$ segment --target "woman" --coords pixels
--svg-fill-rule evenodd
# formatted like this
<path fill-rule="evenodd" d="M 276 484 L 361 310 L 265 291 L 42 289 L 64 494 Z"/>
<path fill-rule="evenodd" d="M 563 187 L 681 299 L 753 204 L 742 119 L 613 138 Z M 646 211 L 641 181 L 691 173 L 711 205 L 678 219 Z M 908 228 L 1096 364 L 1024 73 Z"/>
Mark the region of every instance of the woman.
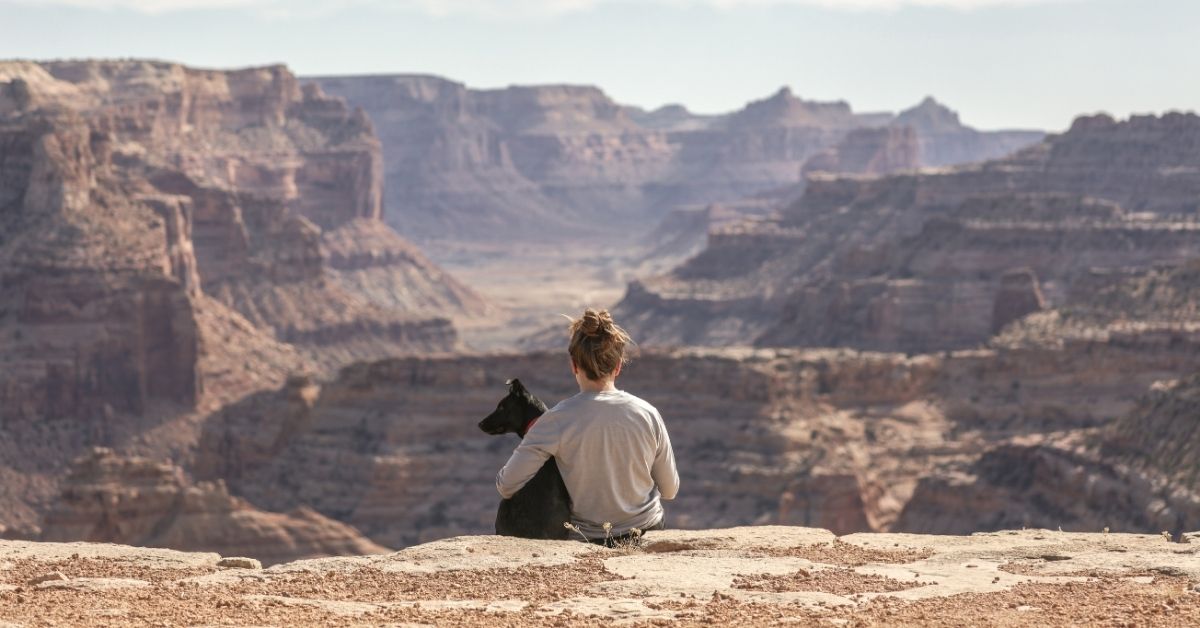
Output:
<path fill-rule="evenodd" d="M 497 490 L 506 499 L 523 487 L 552 455 L 555 459 L 572 500 L 572 524 L 590 540 L 608 544 L 646 530 L 662 529 L 664 514 L 660 500 L 673 500 L 678 490 L 679 478 L 668 433 L 659 412 L 646 401 L 616 388 L 615 381 L 626 361 L 625 348 L 631 339 L 606 310 L 587 309 L 579 319 L 573 319 L 568 353 L 580 392 L 556 405 L 535 422 L 497 477 Z"/>

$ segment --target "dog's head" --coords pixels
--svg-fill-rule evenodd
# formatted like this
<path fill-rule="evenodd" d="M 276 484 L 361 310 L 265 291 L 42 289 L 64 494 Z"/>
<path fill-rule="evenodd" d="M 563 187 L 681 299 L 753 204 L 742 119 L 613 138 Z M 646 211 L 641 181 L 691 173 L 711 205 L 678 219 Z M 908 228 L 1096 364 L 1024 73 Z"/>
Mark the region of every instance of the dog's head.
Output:
<path fill-rule="evenodd" d="M 526 389 L 518 379 L 512 379 L 507 381 L 508 389 L 508 394 L 500 400 L 495 410 L 481 421 L 478 425 L 481 430 L 492 435 L 515 433 L 523 438 L 526 428 L 530 422 L 545 413 L 547 406 Z"/>

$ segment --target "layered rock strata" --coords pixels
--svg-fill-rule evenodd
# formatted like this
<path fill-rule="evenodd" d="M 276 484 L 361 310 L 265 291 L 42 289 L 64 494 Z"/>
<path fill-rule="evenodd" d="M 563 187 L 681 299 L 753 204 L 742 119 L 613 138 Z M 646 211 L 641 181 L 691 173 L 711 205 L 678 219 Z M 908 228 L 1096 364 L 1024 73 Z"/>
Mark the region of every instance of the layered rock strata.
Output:
<path fill-rule="evenodd" d="M 264 512 L 229 494 L 222 482 L 191 484 L 185 480 L 180 469 L 169 463 L 158 463 L 144 458 L 119 456 L 109 449 L 97 448 L 75 462 L 64 482 L 58 499 L 44 519 L 40 539 L 44 541 L 83 541 L 213 552 L 228 555 L 252 557 L 269 564 L 305 558 L 336 555 L 385 553 L 387 549 L 370 542 L 350 526 L 330 519 L 304 507 L 285 514 Z"/>
<path fill-rule="evenodd" d="M 1041 133 L 979 132 L 959 124 L 956 114 L 931 101 L 903 114 L 853 112 L 846 102 L 807 102 L 785 89 L 729 114 L 702 117 L 677 106 L 651 112 L 620 106 L 596 87 L 555 85 L 477 90 L 435 76 L 316 77 L 312 80 L 325 91 L 364 108 L 376 123 L 385 152 L 388 205 L 400 209 L 388 219 L 404 231 L 426 239 L 490 240 L 498 233 L 528 239 L 532 232 L 595 237 L 651 226 L 669 210 L 681 205 L 729 202 L 782 186 L 803 184 L 801 169 L 810 158 L 833 147 L 857 129 L 897 126 L 850 138 L 841 158 L 825 158 L 825 168 L 845 166 L 851 172 L 887 172 L 906 167 L 976 161 L 1004 154 L 1040 139 Z M 877 156 L 880 134 L 907 137 L 903 145 Z"/>
<path fill-rule="evenodd" d="M 1067 306 L 1113 279 L 1148 273 L 1161 266 L 1178 265 L 1200 256 L 1200 227 L 1195 200 L 1200 181 L 1194 174 L 1195 155 L 1186 149 L 1200 132 L 1200 118 L 1187 113 L 1116 121 L 1106 117 L 1080 118 L 1071 130 L 1005 159 L 950 170 L 877 177 L 813 177 L 801 199 L 777 215 L 712 231 L 707 249 L 669 273 L 632 284 L 618 312 L 644 342 L 667 344 L 731 344 L 753 337 L 757 344 L 771 346 L 849 346 L 875 350 L 931 351 L 979 346 L 1010 321 L 1042 309 Z"/>
<path fill-rule="evenodd" d="M 449 349 L 454 346 L 454 330 L 442 316 L 480 310 L 481 300 L 436 268 L 381 222 L 382 165 L 379 144 L 365 115 L 300 83 L 282 66 L 221 73 L 142 61 L 7 63 L 0 67 L 6 92 L 25 96 L 4 102 L 4 203 L 12 208 L 4 224 L 5 293 L 14 299 L 6 339 L 19 345 L 5 355 L 21 356 L 31 339 L 60 344 L 76 363 L 50 368 L 25 398 L 61 385 L 73 390 L 46 397 L 77 405 L 59 410 L 33 400 L 42 415 L 77 411 L 80 397 L 138 413 L 152 397 L 194 405 L 204 386 L 195 368 L 200 341 L 193 305 L 207 294 L 277 339 L 301 346 L 355 343 L 380 347 L 346 356 Z M 60 334 L 56 325 L 104 326 L 112 332 Z M 36 347 L 41 363 L 53 357 L 53 348 Z M 103 362 L 105 374 L 91 376 L 88 365 Z"/>
<path fill-rule="evenodd" d="M 654 403 L 667 419 L 685 487 L 667 508 L 671 527 L 781 523 L 825 526 L 838 531 L 984 529 L 1020 524 L 1015 504 L 1023 504 L 1034 525 L 1048 525 L 1066 505 L 1084 514 L 1056 519 L 1066 529 L 1086 529 L 1101 520 L 1116 530 L 1159 531 L 1164 522 L 1138 475 L 1099 468 L 1068 481 L 1037 482 L 1039 496 L 1016 487 L 1008 497 L 948 499 L 959 504 L 955 509 L 925 497 L 951 494 L 930 483 L 1004 466 L 988 463 L 1015 438 L 1048 439 L 1056 434 L 1100 429 L 1137 411 L 1137 401 L 1157 380 L 1200 369 L 1200 337 L 1169 344 L 1153 334 L 1072 340 L 1061 345 L 1002 348 L 910 357 L 839 350 L 784 351 L 738 349 L 647 353 L 626 368 L 622 386 Z M 261 507 L 280 511 L 304 505 L 355 526 L 380 544 L 398 546 L 451 534 L 490 531 L 497 501 L 491 481 L 517 441 L 485 436 L 474 426 L 504 392 L 503 381 L 516 376 L 550 403 L 574 393 L 574 385 L 558 353 L 487 357 L 392 360 L 355 365 L 329 383 L 297 378 L 279 392 L 252 397 L 211 418 L 204 428 L 194 471 L 201 478 L 225 478 L 232 491 Z M 1080 502 L 1076 493 L 1103 476 L 1107 491 Z M 1181 495 L 1197 495 L 1193 482 L 1170 486 Z M 1196 523 L 1187 517 L 1165 529 L 1191 529 Z"/>
<path fill-rule="evenodd" d="M 916 170 L 921 164 L 917 131 L 912 126 L 891 126 L 880 128 L 857 129 L 848 133 L 838 144 L 808 159 L 801 170 L 806 174 L 820 172 L 833 173 L 878 175 L 907 170 Z"/>
<path fill-rule="evenodd" d="M 178 457 L 194 444 L 194 416 L 251 392 L 280 385 L 290 372 L 332 369 L 355 359 L 453 350 L 459 344 L 450 317 L 485 312 L 484 301 L 442 271 L 382 221 L 382 163 L 379 143 L 365 114 L 300 82 L 281 65 L 232 71 L 199 70 L 161 61 L 0 62 L 0 363 L 0 425 L 7 437 L 0 450 L 0 473 L 5 479 L 0 525 L 31 527 L 55 493 L 54 483 L 66 463 L 88 445 L 107 445 Z"/>

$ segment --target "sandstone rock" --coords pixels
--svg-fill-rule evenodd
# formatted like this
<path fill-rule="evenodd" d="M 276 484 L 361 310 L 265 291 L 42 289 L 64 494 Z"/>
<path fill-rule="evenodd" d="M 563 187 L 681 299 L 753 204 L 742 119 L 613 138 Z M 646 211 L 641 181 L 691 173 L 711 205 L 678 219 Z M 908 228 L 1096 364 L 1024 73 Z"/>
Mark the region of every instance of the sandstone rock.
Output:
<path fill-rule="evenodd" d="M 1200 373 L 1194 373 L 1183 378 L 1152 388 L 1143 398 L 1137 409 L 1115 423 L 1107 435 L 1108 455 L 1118 455 L 1129 465 L 1161 472 L 1178 484 L 1166 484 L 1167 489 L 1178 485 L 1190 487 L 1194 485 L 1197 457 L 1200 453 L 1200 443 L 1195 438 L 1191 428 L 1200 408 Z M 1178 523 L 1189 524 L 1196 520 L 1189 516 L 1181 516 L 1183 521 L 1163 528 L 1181 532 Z"/>
<path fill-rule="evenodd" d="M 106 543 L 76 542 L 66 543 L 23 541 L 7 541 L 0 541 L 0 554 L 7 560 L 30 560 L 40 562 L 55 562 L 84 559 L 105 562 L 131 562 L 140 567 L 156 570 L 179 571 L 213 568 L 220 556 L 213 553 L 185 552 L 169 549 L 141 547 L 134 548 Z M 4 569 L 11 568 L 10 564 L 0 564 Z"/>
<path fill-rule="evenodd" d="M 929 167 L 939 167 L 984 161 L 1003 157 L 1035 143 L 1044 138 L 1044 133 L 1037 131 L 1003 131 L 981 132 L 961 124 L 958 114 L 931 97 L 927 97 L 919 104 L 898 114 L 891 124 L 898 127 L 908 126 L 915 130 L 919 148 L 920 164 Z"/>
<path fill-rule="evenodd" d="M 801 99 L 785 88 L 738 111 L 716 116 L 697 116 L 676 105 L 649 112 L 618 105 L 596 87 L 550 85 L 479 91 L 436 77 L 398 75 L 363 77 L 315 77 L 321 88 L 365 109 L 377 125 L 386 158 L 388 206 L 401 209 L 389 219 L 404 232 L 429 240 L 491 240 L 498 233 L 527 240 L 531 232 L 595 239 L 595 231 L 584 231 L 579 225 L 605 223 L 609 237 L 651 227 L 671 207 L 731 202 L 782 186 L 803 185 L 801 168 L 812 156 L 835 145 L 852 130 L 889 125 L 895 116 L 885 113 L 856 113 L 844 102 L 817 102 Z M 923 108 L 903 115 L 934 160 L 921 164 L 938 165 L 996 157 L 1040 139 L 1041 133 L 983 134 L 960 125 L 954 113 L 952 123 L 927 123 Z M 846 166 L 854 171 L 887 171 L 912 165 L 918 142 L 902 123 L 893 130 L 867 132 L 846 146 Z M 892 151 L 873 149 L 879 136 L 909 137 Z"/>
<path fill-rule="evenodd" d="M 104 591 L 147 588 L 151 587 L 151 583 L 145 580 L 130 578 L 109 578 L 103 577 L 97 578 L 86 577 L 48 581 L 37 585 L 35 589 L 44 590 L 68 590 L 93 594 Z"/>
<path fill-rule="evenodd" d="M 1000 280 L 1000 287 L 995 298 L 992 317 L 992 331 L 998 332 L 1010 323 L 1031 313 L 1040 311 L 1045 308 L 1045 299 L 1040 287 L 1036 274 L 1025 268 L 1004 273 Z"/>
<path fill-rule="evenodd" d="M 1052 347 L 1008 348 L 913 357 L 834 350 L 805 351 L 737 349 L 645 352 L 626 369 L 621 386 L 655 403 L 668 423 L 681 467 L 683 490 L 667 507 L 669 528 L 779 523 L 829 526 L 839 532 L 892 529 L 969 531 L 1007 526 L 1069 524 L 1054 514 L 1070 510 L 1080 529 L 1101 528 L 1117 502 L 1130 507 L 1115 529 L 1162 531 L 1162 517 L 1149 514 L 1166 489 L 1143 490 L 1137 475 L 1074 456 L 1048 462 L 1038 487 L 976 493 L 948 489 L 957 477 L 968 483 L 984 469 L 1030 468 L 1039 456 L 1023 458 L 1004 448 L 1015 435 L 1032 438 L 1063 431 L 1094 429 L 1135 411 L 1137 399 L 1164 373 L 1200 369 L 1200 352 L 1189 342 L 1168 349 L 1149 337 L 1113 341 L 1098 339 Z M 200 478 L 226 478 L 233 492 L 269 509 L 284 511 L 302 504 L 357 527 L 384 544 L 398 546 L 450 535 L 491 531 L 496 501 L 492 479 L 516 443 L 478 434 L 475 425 L 507 378 L 517 376 L 550 403 L 575 391 L 555 352 L 495 356 L 391 360 L 355 365 L 319 387 L 305 382 L 231 406 L 205 424 L 194 471 Z M 1087 471 L 1069 479 L 1058 477 L 1081 463 Z M 450 495 L 439 487 L 459 487 Z"/>
<path fill-rule="evenodd" d="M 891 126 L 879 128 L 856 129 L 850 132 L 835 146 L 814 156 L 806 161 L 802 169 L 804 173 L 816 172 L 877 175 L 906 170 L 915 170 L 921 165 L 916 131 L 910 126 Z"/>
<path fill-rule="evenodd" d="M 61 496 L 45 518 L 42 539 L 48 541 L 85 540 L 232 553 L 247 553 L 270 563 L 311 556 L 372 553 L 387 551 L 362 537 L 357 531 L 304 508 L 285 515 L 263 511 L 227 493 L 223 483 L 188 484 L 177 467 L 136 457 L 122 457 L 107 449 L 98 449 L 78 460 L 64 483 Z M 235 558 L 229 561 L 259 560 Z"/>
<path fill-rule="evenodd" d="M 68 579 L 65 575 L 60 572 L 51 572 L 51 573 L 40 575 L 26 582 L 27 585 L 34 585 L 54 581 L 64 581 Z"/>
<path fill-rule="evenodd" d="M 243 557 L 225 557 L 218 561 L 217 566 L 225 568 L 256 569 L 262 569 L 262 565 L 260 561 L 256 559 Z"/>
<path fill-rule="evenodd" d="M 231 71 L 200 70 L 169 63 L 134 60 L 96 61 L 0 62 L 0 206 L 7 208 L 0 224 L 0 420 L 13 444 L 0 452 L 0 521 L 6 527 L 31 527 L 55 494 L 55 481 L 69 460 L 92 444 L 129 443 L 157 456 L 190 449 L 195 416 L 260 389 L 278 387 L 292 371 L 334 369 L 354 359 L 453 350 L 459 342 L 451 318 L 487 312 L 487 305 L 382 223 L 382 150 L 367 117 L 313 88 L 302 89 L 288 69 L 277 66 Z"/>
<path fill-rule="evenodd" d="M 194 621 L 232 625 L 308 622 L 343 623 L 349 620 L 430 625 L 487 625 L 510 621 L 549 626 L 564 622 L 717 624 L 798 622 L 839 624 L 865 620 L 890 625 L 952 624 L 959 621 L 1026 624 L 1030 613 L 1068 623 L 1127 622 L 1154 616 L 1165 622 L 1190 624 L 1200 613 L 1190 595 L 1182 595 L 1200 575 L 1197 558 L 1154 535 L 1065 533 L 1045 530 L 1006 531 L 965 536 L 858 534 L 836 538 L 824 530 L 784 527 L 696 530 L 692 536 L 724 539 L 721 549 L 668 552 L 615 551 L 580 543 L 513 539 L 521 548 L 575 546 L 581 551 L 562 562 L 498 568 L 464 551 L 423 572 L 387 570 L 386 565 L 406 562 L 386 557 L 350 557 L 290 563 L 263 570 L 249 581 L 220 572 L 200 587 L 198 578 L 154 569 L 143 548 L 106 545 L 102 551 L 122 558 L 96 567 L 97 576 L 62 582 L 84 595 L 58 594 L 31 605 L 23 596 L 0 595 L 0 611 L 8 619 L 27 624 L 136 617 L 145 622 L 169 621 L 184 613 Z M 462 537 L 437 543 L 442 549 L 485 545 L 500 556 L 504 546 L 482 537 Z M 157 584 L 118 576 L 130 569 L 148 570 Z M 431 552 L 430 546 L 409 548 L 415 554 Z M 36 544 L 21 551 L 36 553 Z M 130 587 L 145 589 L 131 596 Z"/>
<path fill-rule="evenodd" d="M 1070 304 L 1095 283 L 1096 272 L 1129 276 L 1194 258 L 1200 236 L 1189 195 L 1200 191 L 1200 179 L 1189 176 L 1196 158 L 1184 148 L 1200 130 L 1200 117 L 1169 113 L 1159 118 L 1136 117 L 1121 123 L 1076 124 L 1070 131 L 1006 158 L 973 166 L 884 177 L 811 176 L 803 197 L 774 218 L 714 230 L 704 251 L 665 275 L 633 282 L 616 313 L 643 343 L 724 345 L 752 338 L 763 346 L 851 346 L 864 349 L 921 352 L 979 346 L 1016 315 Z M 1035 273 L 1041 304 L 1032 287 L 1018 288 L 1013 271 L 1024 267 Z M 1012 290 L 1028 293 L 1011 313 L 1004 306 L 1016 297 Z M 1163 149 L 1146 149 L 1148 140 Z"/>

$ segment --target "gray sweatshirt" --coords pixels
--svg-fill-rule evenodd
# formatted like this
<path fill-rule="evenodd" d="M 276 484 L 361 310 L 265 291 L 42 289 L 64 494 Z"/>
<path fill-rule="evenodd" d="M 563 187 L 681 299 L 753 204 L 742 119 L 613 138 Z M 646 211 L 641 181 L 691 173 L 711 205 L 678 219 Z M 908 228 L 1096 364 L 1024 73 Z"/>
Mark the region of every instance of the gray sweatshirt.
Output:
<path fill-rule="evenodd" d="M 659 412 L 647 402 L 626 392 L 614 390 L 596 393 L 582 392 L 561 402 L 544 414 L 533 426 L 496 477 L 497 491 L 508 499 L 527 483 L 550 457 L 554 456 L 572 501 L 572 522 L 591 538 L 604 538 L 604 522 L 612 523 L 611 535 L 623 534 L 634 528 L 648 528 L 662 521 L 663 512 L 660 499 L 672 500 L 678 491 L 679 478 L 668 433 Z"/>

